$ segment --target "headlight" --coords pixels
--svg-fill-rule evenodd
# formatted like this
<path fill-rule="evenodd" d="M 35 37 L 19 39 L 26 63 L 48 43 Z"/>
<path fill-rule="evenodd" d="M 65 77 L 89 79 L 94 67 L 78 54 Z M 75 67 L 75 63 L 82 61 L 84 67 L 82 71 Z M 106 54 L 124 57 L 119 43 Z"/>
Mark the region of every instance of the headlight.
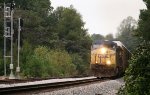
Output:
<path fill-rule="evenodd" d="M 109 60 L 107 60 L 106 63 L 107 65 L 111 65 L 111 61 Z"/>
<path fill-rule="evenodd" d="M 102 54 L 106 54 L 107 50 L 104 46 L 102 49 L 101 47 L 101 52 Z"/>

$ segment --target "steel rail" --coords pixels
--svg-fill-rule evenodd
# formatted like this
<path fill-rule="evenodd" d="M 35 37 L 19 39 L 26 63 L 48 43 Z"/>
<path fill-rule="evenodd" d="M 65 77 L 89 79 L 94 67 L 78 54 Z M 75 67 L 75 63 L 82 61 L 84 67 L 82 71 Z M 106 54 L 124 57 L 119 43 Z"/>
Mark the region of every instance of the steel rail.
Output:
<path fill-rule="evenodd" d="M 69 81 L 60 82 L 50 83 L 37 84 L 27 85 L 18 86 L 10 87 L 0 88 L 0 94 L 12 93 L 25 91 L 29 91 L 41 89 L 46 88 L 59 88 L 64 87 L 77 85 L 87 83 L 99 81 L 105 80 L 106 79 L 101 79 L 93 78 L 91 79 L 85 79 L 81 80 Z"/>

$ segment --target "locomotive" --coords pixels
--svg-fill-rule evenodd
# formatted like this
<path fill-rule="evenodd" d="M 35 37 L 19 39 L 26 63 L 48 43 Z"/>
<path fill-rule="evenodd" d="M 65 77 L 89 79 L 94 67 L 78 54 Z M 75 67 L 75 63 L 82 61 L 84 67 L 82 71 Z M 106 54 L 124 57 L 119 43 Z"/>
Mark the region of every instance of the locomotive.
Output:
<path fill-rule="evenodd" d="M 95 41 L 91 47 L 91 60 L 90 67 L 93 75 L 98 78 L 107 77 L 119 76 L 120 75 L 124 73 L 126 68 L 128 67 L 128 61 L 131 56 L 131 52 L 119 41 L 101 41 L 97 40 L 99 41 Z"/>

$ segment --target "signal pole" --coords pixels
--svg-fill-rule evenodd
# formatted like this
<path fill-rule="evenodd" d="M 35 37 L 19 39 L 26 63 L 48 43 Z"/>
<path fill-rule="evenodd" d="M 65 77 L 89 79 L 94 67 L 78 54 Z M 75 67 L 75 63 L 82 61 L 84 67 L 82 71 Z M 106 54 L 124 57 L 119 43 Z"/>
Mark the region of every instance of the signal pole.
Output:
<path fill-rule="evenodd" d="M 20 22 L 21 24 L 21 20 L 22 19 L 18 18 L 18 62 L 16 70 L 17 75 L 17 79 L 20 79 L 20 74 L 19 76 L 20 70 L 19 62 L 20 60 L 20 35 L 21 27 Z"/>
<path fill-rule="evenodd" d="M 10 79 L 14 79 L 15 78 L 13 72 L 13 36 L 14 32 L 13 27 L 13 15 L 14 11 L 12 7 L 11 10 L 11 61 L 10 68 L 11 72 L 9 78 Z M 12 6 L 13 2 L 12 4 L 11 2 L 11 8 Z"/>
<path fill-rule="evenodd" d="M 6 8 L 5 2 L 4 4 L 4 75 L 6 78 L 7 74 L 6 70 L 7 72 L 6 67 L 6 44 L 7 32 L 9 37 L 10 35 L 10 27 L 7 28 L 6 25 L 6 15 L 9 16 L 10 16 L 9 12 L 10 13 L 9 9 L 11 8 Z M 8 15 L 7 13 L 8 10 Z"/>
<path fill-rule="evenodd" d="M 13 27 L 13 17 L 14 9 L 13 11 L 14 7 L 14 2 L 12 2 L 9 6 L 4 3 L 4 74 L 5 78 L 7 74 L 6 73 L 6 58 L 10 58 L 11 59 L 10 68 L 11 72 L 10 73 L 9 79 L 15 79 L 13 72 L 13 36 L 14 32 Z M 11 40 L 11 44 L 9 45 L 11 45 L 11 49 L 10 56 L 5 55 L 7 54 L 6 50 L 7 52 L 7 40 L 6 42 L 7 38 L 9 40 L 10 39 Z"/>

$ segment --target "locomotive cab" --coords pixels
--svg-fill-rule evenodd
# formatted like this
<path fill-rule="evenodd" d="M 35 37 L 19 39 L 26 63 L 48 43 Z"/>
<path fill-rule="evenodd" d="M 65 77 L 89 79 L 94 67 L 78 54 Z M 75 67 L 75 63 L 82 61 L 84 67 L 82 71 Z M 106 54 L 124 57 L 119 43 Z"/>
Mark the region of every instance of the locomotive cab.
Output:
<path fill-rule="evenodd" d="M 92 45 L 91 50 L 91 62 L 90 67 L 93 74 L 95 76 L 99 78 L 102 77 L 109 77 L 116 76 L 122 72 L 125 67 L 124 63 L 125 64 L 127 64 L 123 61 L 123 57 L 125 57 L 123 52 L 124 51 L 122 47 L 121 48 L 121 44 L 120 47 L 116 42 L 110 41 L 102 41 L 104 42 L 100 41 L 102 42 L 95 43 Z"/>

